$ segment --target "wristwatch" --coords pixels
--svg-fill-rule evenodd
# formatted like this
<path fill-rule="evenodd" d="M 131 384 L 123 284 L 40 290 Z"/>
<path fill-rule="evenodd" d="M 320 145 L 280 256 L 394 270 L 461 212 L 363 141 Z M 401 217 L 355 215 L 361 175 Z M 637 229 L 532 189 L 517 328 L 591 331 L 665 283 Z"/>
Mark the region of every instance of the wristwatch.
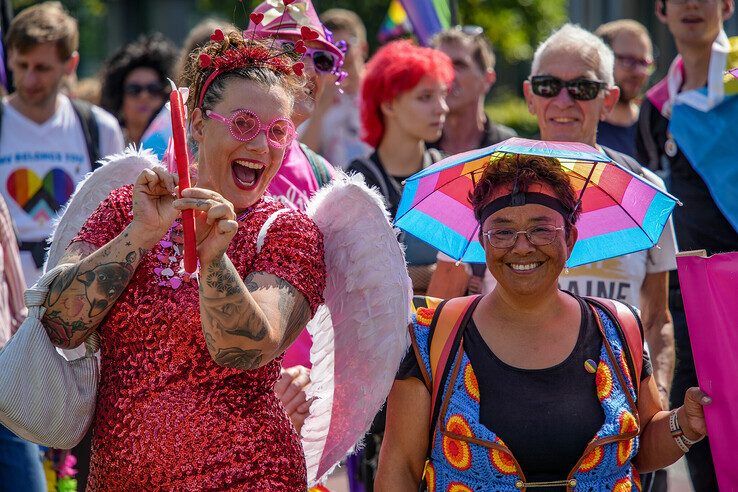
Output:
<path fill-rule="evenodd" d="M 681 450 L 686 453 L 689 451 L 691 446 L 702 440 L 705 436 L 704 435 L 696 440 L 692 440 L 686 437 L 678 421 L 677 410 L 671 410 L 669 417 L 669 423 L 670 433 Z"/>

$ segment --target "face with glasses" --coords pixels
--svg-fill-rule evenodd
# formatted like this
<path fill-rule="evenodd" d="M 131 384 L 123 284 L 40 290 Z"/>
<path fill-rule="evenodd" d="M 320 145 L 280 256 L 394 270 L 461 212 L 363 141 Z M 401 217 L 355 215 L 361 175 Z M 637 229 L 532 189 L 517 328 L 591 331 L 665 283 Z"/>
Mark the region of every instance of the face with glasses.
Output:
<path fill-rule="evenodd" d="M 155 112 L 159 110 L 164 103 L 165 93 L 165 87 L 161 82 L 158 72 L 150 68 L 140 67 L 132 70 L 125 78 L 122 89 L 123 95 L 121 110 L 122 119 L 126 127 L 135 129 L 144 128 L 149 124 Z"/>
<path fill-rule="evenodd" d="M 557 287 L 557 280 L 572 250 L 577 237 L 576 227 L 572 227 L 567 235 L 564 225 L 564 219 L 559 213 L 547 207 L 536 204 L 528 204 L 521 206 L 504 208 L 491 215 L 482 226 L 482 241 L 486 253 L 487 267 L 498 282 L 498 286 L 510 294 L 525 295 L 538 295 Z M 549 190 L 545 193 L 553 193 L 546 185 L 532 185 L 527 191 Z"/>
<path fill-rule="evenodd" d="M 198 187 L 216 191 L 233 204 L 236 212 L 245 210 L 260 198 L 279 169 L 286 149 L 295 137 L 295 129 L 290 117 L 293 100 L 281 86 L 265 87 L 261 84 L 243 79 L 229 79 L 226 83 L 221 100 L 210 109 L 202 110 L 198 108 L 192 114 L 192 137 L 198 144 Z"/>
<path fill-rule="evenodd" d="M 734 9 L 734 0 L 661 0 L 656 2 L 656 15 L 662 23 L 666 24 L 674 37 L 677 46 L 680 50 L 690 47 L 709 47 L 716 38 L 722 27 L 724 21 L 732 16 Z"/>
<path fill-rule="evenodd" d="M 537 73 L 533 74 L 530 79 L 524 82 L 524 93 L 529 111 L 537 117 L 542 140 L 577 142 L 584 143 L 592 146 L 596 145 L 596 132 L 599 121 L 604 119 L 619 99 L 619 89 L 615 87 L 608 88 L 598 74 L 599 58 L 594 50 L 584 50 L 577 48 L 564 46 L 560 47 L 552 46 L 542 54 Z"/>
<path fill-rule="evenodd" d="M 611 47 L 615 55 L 614 77 L 616 85 L 621 89 L 620 102 L 629 102 L 640 96 L 653 71 L 654 65 L 651 43 L 647 36 L 627 31 L 617 34 L 612 41 Z"/>
<path fill-rule="evenodd" d="M 337 56 L 318 41 L 308 41 L 306 45 L 307 51 L 301 59 L 305 66 L 304 73 L 306 78 L 305 95 L 296 99 L 292 120 L 297 127 L 310 117 L 315 108 L 316 101 L 320 99 L 324 92 L 335 82 L 336 78 L 331 72 L 338 62 Z M 283 39 L 279 42 L 286 47 L 294 44 L 298 39 Z"/>

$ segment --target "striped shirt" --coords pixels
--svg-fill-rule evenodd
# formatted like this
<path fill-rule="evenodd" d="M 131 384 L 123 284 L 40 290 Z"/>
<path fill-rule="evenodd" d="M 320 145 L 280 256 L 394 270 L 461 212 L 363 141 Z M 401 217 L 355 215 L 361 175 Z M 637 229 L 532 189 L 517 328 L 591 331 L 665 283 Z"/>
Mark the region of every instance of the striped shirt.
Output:
<path fill-rule="evenodd" d="M 23 273 L 21 267 L 19 253 L 15 235 L 8 209 L 1 195 L 0 198 L 0 346 L 1 348 L 19 327 L 27 314 L 23 299 L 23 295 L 26 287 Z"/>

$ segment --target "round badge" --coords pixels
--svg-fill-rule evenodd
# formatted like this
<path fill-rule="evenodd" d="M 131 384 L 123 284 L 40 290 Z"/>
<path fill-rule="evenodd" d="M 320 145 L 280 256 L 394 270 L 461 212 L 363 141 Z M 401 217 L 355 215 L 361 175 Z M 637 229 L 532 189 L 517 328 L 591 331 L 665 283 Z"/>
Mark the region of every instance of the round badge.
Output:
<path fill-rule="evenodd" d="M 587 372 L 592 374 L 596 373 L 597 366 L 594 360 L 590 359 L 589 359 L 584 362 L 584 367 Z"/>
<path fill-rule="evenodd" d="M 678 148 L 676 142 L 671 138 L 669 138 L 665 143 L 664 148 L 666 155 L 673 158 L 677 154 L 678 150 Z"/>

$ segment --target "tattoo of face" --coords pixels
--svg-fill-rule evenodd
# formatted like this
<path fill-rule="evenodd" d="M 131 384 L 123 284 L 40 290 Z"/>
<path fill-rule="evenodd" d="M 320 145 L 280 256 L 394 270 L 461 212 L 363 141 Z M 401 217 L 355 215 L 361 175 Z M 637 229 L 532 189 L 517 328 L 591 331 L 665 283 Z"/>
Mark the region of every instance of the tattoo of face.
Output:
<path fill-rule="evenodd" d="M 126 259 L 126 263 L 108 263 L 99 265 L 92 269 L 81 273 L 75 278 L 84 285 L 86 298 L 90 304 L 89 317 L 93 317 L 103 313 L 118 297 L 122 293 L 133 273 L 134 269 L 128 259 L 132 254 L 135 259 L 135 253 L 131 252 Z"/>
<path fill-rule="evenodd" d="M 261 351 L 257 349 L 250 349 L 246 350 L 234 347 L 223 349 L 219 349 L 214 359 L 218 364 L 227 367 L 245 370 L 250 370 L 256 368 L 260 365 L 263 358 L 263 355 Z"/>
<path fill-rule="evenodd" d="M 245 337 L 255 341 L 259 341 L 263 340 L 267 333 L 267 328 L 263 324 L 256 313 L 246 307 L 237 299 L 231 297 L 221 298 L 207 298 L 203 297 L 201 302 L 201 313 L 205 322 L 222 333 L 232 335 Z M 259 330 L 255 331 L 256 326 Z"/>
<path fill-rule="evenodd" d="M 68 289 L 77 276 L 78 270 L 78 265 L 74 265 L 59 274 L 50 285 L 49 289 L 49 293 L 47 298 L 48 302 L 48 307 L 54 306 L 64 291 Z"/>

